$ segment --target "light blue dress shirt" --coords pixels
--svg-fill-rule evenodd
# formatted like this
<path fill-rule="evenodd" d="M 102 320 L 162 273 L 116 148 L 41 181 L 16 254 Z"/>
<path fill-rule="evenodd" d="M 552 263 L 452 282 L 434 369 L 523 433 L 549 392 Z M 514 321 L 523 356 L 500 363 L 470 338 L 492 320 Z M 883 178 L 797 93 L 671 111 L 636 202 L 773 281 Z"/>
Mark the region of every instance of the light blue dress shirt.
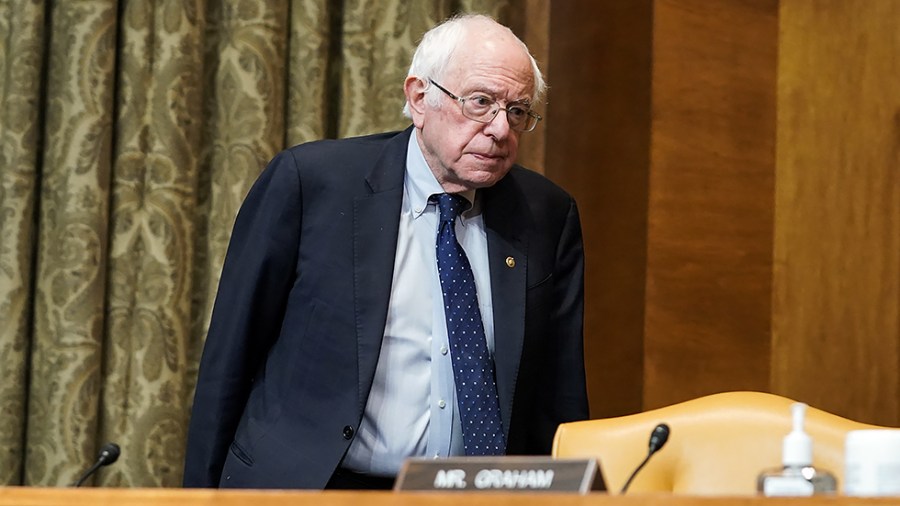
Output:
<path fill-rule="evenodd" d="M 360 427 L 341 466 L 356 472 L 387 476 L 395 476 L 407 457 L 444 457 L 464 454 L 440 282 L 437 271 L 435 252 L 439 215 L 436 205 L 429 202 L 429 196 L 444 192 L 424 159 L 413 130 L 408 147 L 398 241 L 386 327 L 373 383 Z M 493 353 L 494 345 L 493 318 L 486 236 L 479 202 L 473 191 L 462 194 L 474 205 L 455 222 L 457 236 L 472 265 L 489 351 Z"/>

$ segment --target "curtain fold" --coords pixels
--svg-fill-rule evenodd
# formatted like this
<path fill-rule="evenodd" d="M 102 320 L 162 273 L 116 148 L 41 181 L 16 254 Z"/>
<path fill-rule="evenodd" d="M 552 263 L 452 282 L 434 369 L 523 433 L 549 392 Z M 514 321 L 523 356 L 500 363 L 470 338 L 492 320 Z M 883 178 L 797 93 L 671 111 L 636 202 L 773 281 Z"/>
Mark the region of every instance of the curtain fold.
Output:
<path fill-rule="evenodd" d="M 39 190 L 33 330 L 27 412 L 24 482 L 67 483 L 75 478 L 69 467 L 80 465 L 96 448 L 101 375 L 109 217 L 111 152 L 114 105 L 117 7 L 115 0 L 53 3 L 49 5 L 46 102 L 44 114 L 43 161 L 38 169 L 40 184 Z"/>
<path fill-rule="evenodd" d="M 289 52 L 286 58 L 287 88 L 286 121 L 287 128 L 286 145 L 294 145 L 327 137 L 329 132 L 329 86 L 332 70 L 340 62 L 332 61 L 330 54 L 340 44 L 340 39 L 332 28 L 340 13 L 339 3 L 326 0 L 291 0 L 288 31 Z"/>
<path fill-rule="evenodd" d="M 22 480 L 27 397 L 27 383 L 33 298 L 34 215 L 38 174 L 39 144 L 41 136 L 40 122 L 45 8 L 41 2 L 25 2 L 15 7 L 9 3 L 3 4 L 0 20 L 0 80 L 0 196 L 0 323 L 0 421 L 0 483 L 18 483 Z"/>
<path fill-rule="evenodd" d="M 203 100 L 204 36 L 207 15 L 200 1 L 177 2 L 126 2 L 121 16 L 114 177 L 112 195 L 103 385 L 100 442 L 117 441 L 122 448 L 121 463 L 103 475 L 108 484 L 134 486 L 134 476 L 151 477 L 161 483 L 176 483 L 181 471 L 177 463 L 189 413 L 186 404 L 187 347 L 191 339 L 191 307 L 193 284 L 198 173 L 200 168 L 203 125 Z"/>
<path fill-rule="evenodd" d="M 504 20 L 510 1 L 300 0 L 152 0 L 85 0 L 61 2 L 0 0 L 0 325 L 0 484 L 53 486 L 70 484 L 94 459 L 103 443 L 115 440 L 122 448 L 121 460 L 97 476 L 97 486 L 180 486 L 187 423 L 198 363 L 233 220 L 244 196 L 268 159 L 288 145 L 328 137 L 342 137 L 404 128 L 402 84 L 414 46 L 424 31 L 455 11 L 482 11 Z"/>

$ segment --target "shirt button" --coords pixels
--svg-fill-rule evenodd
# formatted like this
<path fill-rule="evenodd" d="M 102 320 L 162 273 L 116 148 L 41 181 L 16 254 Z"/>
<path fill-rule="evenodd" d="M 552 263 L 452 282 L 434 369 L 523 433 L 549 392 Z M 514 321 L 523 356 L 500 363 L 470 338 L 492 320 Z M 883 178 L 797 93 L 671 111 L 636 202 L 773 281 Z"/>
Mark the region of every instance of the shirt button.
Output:
<path fill-rule="evenodd" d="M 441 409 L 444 409 L 446 406 L 446 402 L 443 400 L 439 400 L 438 405 Z"/>
<path fill-rule="evenodd" d="M 349 440 L 353 437 L 354 431 L 353 427 L 352 427 L 348 425 L 343 428 L 343 432 L 342 433 L 345 440 Z"/>
<path fill-rule="evenodd" d="M 446 355 L 448 353 L 448 349 L 446 345 L 442 346 L 441 345 L 440 352 L 442 355 Z"/>

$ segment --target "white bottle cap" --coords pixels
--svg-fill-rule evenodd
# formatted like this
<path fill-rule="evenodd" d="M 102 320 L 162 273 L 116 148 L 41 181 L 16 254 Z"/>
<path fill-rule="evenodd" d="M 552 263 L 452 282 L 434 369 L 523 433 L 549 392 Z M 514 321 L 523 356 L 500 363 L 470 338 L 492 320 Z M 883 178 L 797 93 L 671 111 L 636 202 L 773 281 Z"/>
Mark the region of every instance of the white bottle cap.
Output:
<path fill-rule="evenodd" d="M 804 421 L 807 405 L 803 403 L 795 403 L 791 405 L 793 426 L 792 430 L 783 440 L 783 466 L 800 467 L 811 466 L 813 454 L 812 451 L 812 440 L 810 436 L 804 432 Z"/>

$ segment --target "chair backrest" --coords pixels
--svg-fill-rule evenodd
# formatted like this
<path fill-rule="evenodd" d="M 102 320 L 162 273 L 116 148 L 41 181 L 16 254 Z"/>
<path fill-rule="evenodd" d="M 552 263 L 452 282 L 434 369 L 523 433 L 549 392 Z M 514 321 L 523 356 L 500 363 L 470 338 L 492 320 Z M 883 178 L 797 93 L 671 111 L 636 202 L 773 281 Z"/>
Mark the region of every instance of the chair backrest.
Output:
<path fill-rule="evenodd" d="M 553 455 L 559 458 L 597 458 L 611 493 L 618 493 L 628 477 L 647 454 L 649 435 L 658 423 L 667 422 L 671 430 L 667 444 L 652 458 L 631 484 L 628 493 L 653 492 L 668 492 L 703 495 L 750 495 L 756 493 L 756 479 L 761 471 L 781 467 L 782 440 L 792 427 L 790 405 L 795 401 L 778 395 L 756 392 L 726 392 L 628 416 L 568 423 L 559 426 L 554 440 Z M 849 430 L 885 428 L 853 421 L 809 406 L 806 413 L 805 430 L 813 439 L 814 465 L 837 475 L 839 490 L 843 483 L 844 439 Z"/>

